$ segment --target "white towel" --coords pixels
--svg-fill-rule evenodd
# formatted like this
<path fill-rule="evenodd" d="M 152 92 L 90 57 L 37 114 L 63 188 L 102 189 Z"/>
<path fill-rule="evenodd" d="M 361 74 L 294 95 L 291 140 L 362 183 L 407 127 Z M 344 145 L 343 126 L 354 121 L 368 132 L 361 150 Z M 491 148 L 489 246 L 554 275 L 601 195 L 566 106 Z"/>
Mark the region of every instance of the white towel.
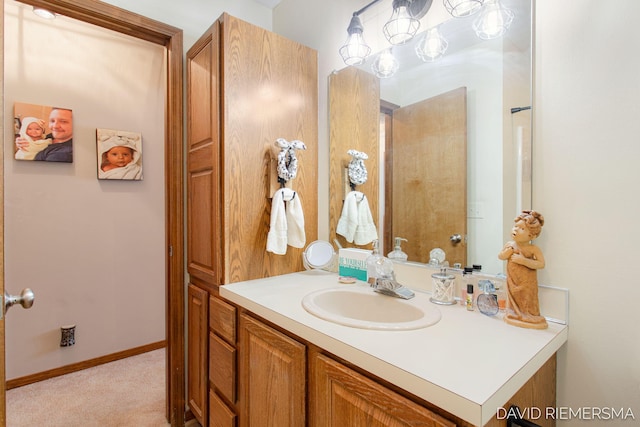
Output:
<path fill-rule="evenodd" d="M 358 214 L 357 199 L 358 195 L 364 195 L 361 193 L 356 191 L 352 191 L 347 194 L 344 202 L 341 216 L 337 225 L 336 233 L 343 236 L 348 242 L 352 243 L 358 223 Z"/>
<path fill-rule="evenodd" d="M 377 230 L 365 195 L 357 191 L 352 191 L 347 194 L 345 199 L 341 216 L 338 222 L 336 233 L 344 236 L 349 243 L 353 242 L 358 245 L 364 245 L 370 243 L 378 238 Z"/>
<path fill-rule="evenodd" d="M 289 188 L 283 188 L 276 191 L 273 196 L 271 213 L 270 228 L 267 238 L 267 251 L 280 255 L 286 255 L 287 245 L 294 247 L 301 248 L 305 245 L 306 239 L 304 228 L 304 219 L 302 207 L 299 195 Z"/>
<path fill-rule="evenodd" d="M 287 201 L 285 206 L 287 222 L 287 241 L 288 245 L 296 248 L 300 248 L 304 247 L 306 240 L 304 216 L 299 193 L 293 192 L 293 196 Z"/>
<path fill-rule="evenodd" d="M 357 245 L 365 245 L 370 243 L 378 238 L 377 230 L 373 220 L 372 214 L 366 197 L 363 194 L 362 200 L 358 204 L 358 225 L 354 237 L 354 243 Z"/>

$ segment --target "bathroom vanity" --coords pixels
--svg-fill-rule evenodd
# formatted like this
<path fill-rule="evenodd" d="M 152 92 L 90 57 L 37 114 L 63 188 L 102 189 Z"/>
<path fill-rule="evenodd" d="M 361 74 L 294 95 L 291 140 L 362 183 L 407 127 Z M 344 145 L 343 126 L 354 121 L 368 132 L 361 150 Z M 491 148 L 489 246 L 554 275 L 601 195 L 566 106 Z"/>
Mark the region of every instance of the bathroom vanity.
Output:
<path fill-rule="evenodd" d="M 362 281 L 352 285 L 340 285 L 336 274 L 319 271 L 307 271 L 268 278 L 235 283 L 220 287 L 220 297 L 237 310 L 237 372 L 225 376 L 238 379 L 239 425 L 256 425 L 256 419 L 277 421 L 269 425 L 305 425 L 305 418 L 310 426 L 333 425 L 422 425 L 463 426 L 506 425 L 505 414 L 510 406 L 545 408 L 555 406 L 555 353 L 567 340 L 567 325 L 550 323 L 547 330 L 522 329 L 505 324 L 499 316 L 487 317 L 476 311 L 469 312 L 459 305 L 437 307 L 441 315 L 439 322 L 425 328 L 406 330 L 378 330 L 349 327 L 316 317 L 305 310 L 301 302 L 306 295 L 324 289 L 347 286 L 367 287 Z M 553 420 L 533 420 L 539 425 L 555 425 Z M 430 304 L 427 300 L 416 294 L 418 304 Z"/>

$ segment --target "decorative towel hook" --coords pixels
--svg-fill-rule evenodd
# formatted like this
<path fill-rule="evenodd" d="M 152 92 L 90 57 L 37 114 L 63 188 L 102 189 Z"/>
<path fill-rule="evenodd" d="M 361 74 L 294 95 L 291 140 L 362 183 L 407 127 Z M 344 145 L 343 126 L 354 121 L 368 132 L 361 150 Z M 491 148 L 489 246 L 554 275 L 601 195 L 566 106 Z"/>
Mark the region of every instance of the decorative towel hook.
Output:
<path fill-rule="evenodd" d="M 352 149 L 351 149 L 347 152 L 352 158 L 348 166 L 348 172 L 350 183 L 351 190 L 355 190 L 355 186 L 364 184 L 367 181 L 368 175 L 366 168 L 363 161 L 368 159 L 368 155 L 366 153 Z"/>
<path fill-rule="evenodd" d="M 277 166 L 278 178 L 281 188 L 284 187 L 285 183 L 295 178 L 297 174 L 298 162 L 295 151 L 298 150 L 306 150 L 306 146 L 302 141 L 294 140 L 290 142 L 282 138 L 278 138 L 275 143 L 281 150 L 278 156 L 278 164 Z"/>

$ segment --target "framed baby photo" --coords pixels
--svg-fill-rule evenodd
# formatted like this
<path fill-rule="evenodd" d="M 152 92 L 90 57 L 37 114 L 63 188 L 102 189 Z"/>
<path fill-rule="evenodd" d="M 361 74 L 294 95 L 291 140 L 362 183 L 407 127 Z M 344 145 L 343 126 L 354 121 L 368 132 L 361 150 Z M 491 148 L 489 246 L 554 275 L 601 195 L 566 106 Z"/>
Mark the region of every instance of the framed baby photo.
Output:
<path fill-rule="evenodd" d="M 19 160 L 28 160 L 73 163 L 73 114 L 71 108 L 57 107 L 23 103 L 15 102 L 14 107 L 14 159 Z"/>
<path fill-rule="evenodd" d="M 97 175 L 99 180 L 134 180 L 139 181 L 143 179 L 142 158 L 142 138 L 140 133 L 106 129 L 96 129 L 97 155 Z"/>

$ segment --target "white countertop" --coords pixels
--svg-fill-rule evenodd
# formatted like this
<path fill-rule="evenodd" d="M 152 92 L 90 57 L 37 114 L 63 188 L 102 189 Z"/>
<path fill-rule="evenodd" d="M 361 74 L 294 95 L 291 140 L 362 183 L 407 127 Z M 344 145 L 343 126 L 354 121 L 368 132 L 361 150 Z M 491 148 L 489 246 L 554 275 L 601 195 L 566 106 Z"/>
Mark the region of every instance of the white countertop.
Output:
<path fill-rule="evenodd" d="M 408 331 L 386 331 L 358 329 L 325 321 L 309 313 L 302 307 L 301 300 L 308 293 L 325 288 L 341 286 L 366 286 L 363 281 L 353 285 L 339 285 L 337 274 L 320 271 L 306 271 L 291 274 L 225 285 L 220 288 L 220 295 L 306 340 L 338 356 L 475 425 L 484 425 L 492 419 L 497 409 L 503 406 L 567 340 L 568 330 L 566 325 L 550 323 L 548 329 L 540 330 L 520 328 L 506 324 L 500 316 L 488 317 L 477 311 L 470 312 L 460 305 L 448 306 L 437 306 L 443 316 L 438 323 L 430 327 Z"/>

